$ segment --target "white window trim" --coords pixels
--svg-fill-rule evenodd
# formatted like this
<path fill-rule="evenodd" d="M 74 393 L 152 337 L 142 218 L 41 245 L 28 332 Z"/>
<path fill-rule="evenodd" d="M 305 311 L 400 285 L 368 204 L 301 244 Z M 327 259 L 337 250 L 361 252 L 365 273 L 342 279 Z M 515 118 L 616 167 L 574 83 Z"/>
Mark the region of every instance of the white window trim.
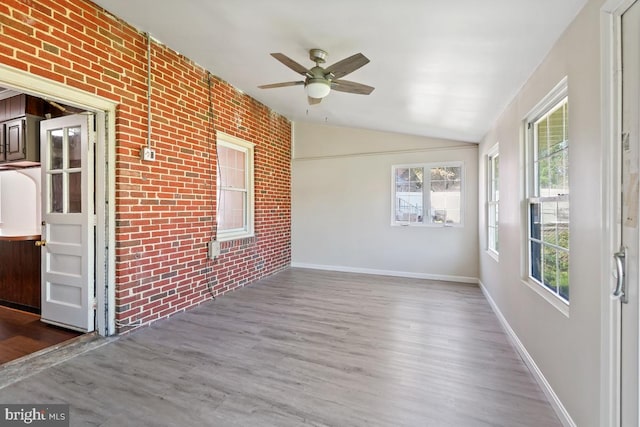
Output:
<path fill-rule="evenodd" d="M 255 228 L 254 219 L 255 215 L 254 208 L 255 201 L 254 180 L 254 150 L 255 144 L 228 134 L 218 131 L 217 134 L 217 145 L 223 146 L 237 150 L 243 151 L 247 154 L 246 159 L 247 164 L 246 173 L 247 206 L 246 207 L 246 227 L 241 230 L 232 230 L 226 231 L 218 229 L 216 239 L 220 241 L 227 241 L 244 238 L 253 237 L 255 232 Z M 218 203 L 216 215 L 218 214 L 220 195 L 220 187 L 218 182 L 217 184 L 216 199 Z M 218 162 L 217 168 L 220 167 Z"/>
<path fill-rule="evenodd" d="M 450 161 L 446 162 L 415 163 L 409 164 L 394 164 L 391 168 L 391 209 L 390 214 L 391 222 L 391 226 L 396 227 L 421 227 L 440 228 L 444 227 L 449 228 L 460 228 L 464 227 L 465 200 L 466 194 L 465 188 L 466 184 L 465 166 L 463 161 Z M 399 168 L 419 168 L 429 169 L 435 167 L 461 167 L 460 209 L 460 223 L 455 224 L 421 223 L 414 223 L 395 221 L 395 170 Z M 431 205 L 430 198 L 424 195 L 423 209 L 425 213 L 430 211 Z"/>
<path fill-rule="evenodd" d="M 495 158 L 499 158 L 499 143 L 496 143 L 488 152 L 486 156 L 486 163 L 487 167 L 486 176 L 487 181 L 486 190 L 486 225 L 485 229 L 486 235 L 486 252 L 497 261 L 499 261 L 499 252 L 490 247 L 490 220 L 491 216 L 490 215 L 491 205 L 497 205 L 499 210 L 499 200 L 493 200 L 493 161 Z M 499 228 L 499 219 L 495 224 L 495 228 Z"/>
<path fill-rule="evenodd" d="M 529 201 L 535 198 L 534 193 L 534 186 L 535 184 L 531 167 L 533 156 L 533 148 L 532 133 L 528 128 L 528 123 L 534 123 L 549 112 L 549 110 L 568 96 L 568 78 L 566 75 L 529 113 L 522 122 L 525 148 L 524 153 L 525 192 L 523 204 L 523 214 L 526 219 L 523 222 L 523 239 L 524 247 L 522 253 L 524 254 L 522 278 L 521 282 L 526 285 L 536 293 L 542 297 L 560 312 L 568 318 L 570 313 L 570 304 L 538 281 L 530 277 L 531 269 L 530 260 L 531 256 L 529 247 L 530 243 L 529 235 L 530 231 L 530 220 Z"/>

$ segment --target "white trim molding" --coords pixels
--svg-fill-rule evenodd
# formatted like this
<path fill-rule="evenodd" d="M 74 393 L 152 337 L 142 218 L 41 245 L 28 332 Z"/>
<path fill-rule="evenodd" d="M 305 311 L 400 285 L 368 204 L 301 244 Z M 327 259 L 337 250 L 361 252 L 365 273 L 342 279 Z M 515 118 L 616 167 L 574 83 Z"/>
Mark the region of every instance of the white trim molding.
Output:
<path fill-rule="evenodd" d="M 512 343 L 527 366 L 538 384 L 541 388 L 560 420 L 565 427 L 578 427 L 575 423 L 557 395 L 521 341 L 506 319 L 482 282 L 478 280 L 479 285 L 485 297 Z"/>
<path fill-rule="evenodd" d="M 600 12 L 601 90 L 601 107 L 602 207 L 602 238 L 601 255 L 601 290 L 600 294 L 601 304 L 600 401 L 600 426 L 619 426 L 621 422 L 620 413 L 620 345 L 619 302 L 613 300 L 610 296 L 614 285 L 611 273 L 613 268 L 612 254 L 617 251 L 619 243 L 619 230 L 616 218 L 620 208 L 618 174 L 619 151 L 617 142 L 621 132 L 620 126 L 621 90 L 620 24 L 623 13 L 634 4 L 636 0 L 609 0 L 604 2 Z"/>
<path fill-rule="evenodd" d="M 97 328 L 100 335 L 107 336 L 115 333 L 115 182 L 115 160 L 116 132 L 115 123 L 117 103 L 106 98 L 47 79 L 0 63 L 0 85 L 15 91 L 54 100 L 98 113 L 98 125 L 101 129 L 98 143 L 103 145 L 96 153 L 96 180 L 95 184 L 97 224 L 96 243 L 96 261 Z"/>
<path fill-rule="evenodd" d="M 357 267 L 326 265 L 292 262 L 290 267 L 297 268 L 303 268 L 330 271 L 366 274 L 387 276 L 396 277 L 411 278 L 432 280 L 441 281 L 466 283 L 479 284 L 479 279 L 474 277 L 432 274 L 424 273 L 374 269 Z"/>

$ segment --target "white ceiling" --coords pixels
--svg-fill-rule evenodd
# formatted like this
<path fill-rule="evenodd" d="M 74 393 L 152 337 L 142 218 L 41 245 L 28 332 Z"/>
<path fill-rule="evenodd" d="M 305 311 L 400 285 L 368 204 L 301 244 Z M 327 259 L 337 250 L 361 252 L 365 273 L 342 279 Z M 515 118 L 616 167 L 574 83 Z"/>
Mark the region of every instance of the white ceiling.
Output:
<path fill-rule="evenodd" d="M 291 120 L 321 122 L 333 125 L 364 128 L 476 142 L 480 140 L 587 0 L 341 0 L 93 0 L 99 5 L 194 61 Z M 306 67 L 315 65 L 307 57 L 310 48 L 321 48 L 329 52 L 325 67 L 360 51 L 372 61 L 344 78 L 376 87 L 370 96 L 350 94 L 333 91 L 319 105 L 309 106 L 302 86 L 258 90 L 257 85 L 299 80 L 300 76 L 270 56 L 271 52 L 281 52 Z"/>

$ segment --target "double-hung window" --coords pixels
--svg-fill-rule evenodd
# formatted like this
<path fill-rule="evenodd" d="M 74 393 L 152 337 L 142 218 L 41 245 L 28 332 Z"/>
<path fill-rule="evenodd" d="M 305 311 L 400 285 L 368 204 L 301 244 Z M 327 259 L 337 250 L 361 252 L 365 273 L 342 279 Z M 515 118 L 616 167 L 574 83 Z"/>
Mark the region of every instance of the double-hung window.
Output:
<path fill-rule="evenodd" d="M 567 86 L 565 80 L 545 99 L 534 115 L 527 121 L 528 162 L 528 252 L 529 278 L 564 302 L 569 303 L 569 254 L 570 211 L 569 200 L 569 150 Z"/>
<path fill-rule="evenodd" d="M 392 170 L 392 225 L 461 225 L 463 221 L 462 209 L 463 191 L 463 167 L 462 162 L 450 162 L 452 163 L 433 164 L 393 165 Z"/>
<path fill-rule="evenodd" d="M 254 149 L 252 143 L 219 132 L 217 139 L 217 160 L 218 164 L 217 171 L 217 211 L 218 240 L 226 240 L 254 236 L 254 200 L 253 183 L 254 179 L 253 166 Z"/>
<path fill-rule="evenodd" d="M 487 244 L 487 248 L 489 252 L 495 255 L 499 254 L 499 236 L 498 232 L 499 216 L 499 154 L 497 145 L 487 156 Z"/>

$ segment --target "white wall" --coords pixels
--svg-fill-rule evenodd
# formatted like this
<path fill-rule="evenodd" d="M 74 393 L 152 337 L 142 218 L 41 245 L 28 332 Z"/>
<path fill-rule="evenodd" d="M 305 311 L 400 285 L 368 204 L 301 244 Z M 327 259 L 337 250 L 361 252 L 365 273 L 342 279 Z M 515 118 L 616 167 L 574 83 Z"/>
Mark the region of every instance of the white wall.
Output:
<path fill-rule="evenodd" d="M 18 235 L 37 235 L 41 234 L 40 217 L 40 192 L 41 170 L 39 167 L 21 170 L 0 171 L 0 233 L 7 236 Z"/>
<path fill-rule="evenodd" d="M 382 132 L 305 123 L 294 123 L 294 157 L 292 165 L 292 265 L 350 271 L 452 280 L 476 281 L 478 276 L 477 202 L 477 144 L 426 138 Z M 440 162 L 464 161 L 465 185 L 464 227 L 391 227 L 391 169 L 393 164 Z"/>
<path fill-rule="evenodd" d="M 482 178 L 479 191 L 480 231 L 480 277 L 482 283 L 574 422 L 580 427 L 599 425 L 600 321 L 600 248 L 602 244 L 601 167 L 599 11 L 603 0 L 593 0 L 588 3 L 504 112 L 480 144 L 479 171 Z M 524 212 L 524 181 L 522 131 L 522 121 L 536 104 L 565 76 L 568 76 L 569 106 L 571 232 L 570 237 L 570 304 L 568 317 L 522 282 L 526 276 L 523 265 L 525 257 L 526 219 Z M 500 148 L 500 254 L 498 262 L 486 253 L 485 210 L 486 193 L 485 166 L 486 154 L 497 141 Z"/>

